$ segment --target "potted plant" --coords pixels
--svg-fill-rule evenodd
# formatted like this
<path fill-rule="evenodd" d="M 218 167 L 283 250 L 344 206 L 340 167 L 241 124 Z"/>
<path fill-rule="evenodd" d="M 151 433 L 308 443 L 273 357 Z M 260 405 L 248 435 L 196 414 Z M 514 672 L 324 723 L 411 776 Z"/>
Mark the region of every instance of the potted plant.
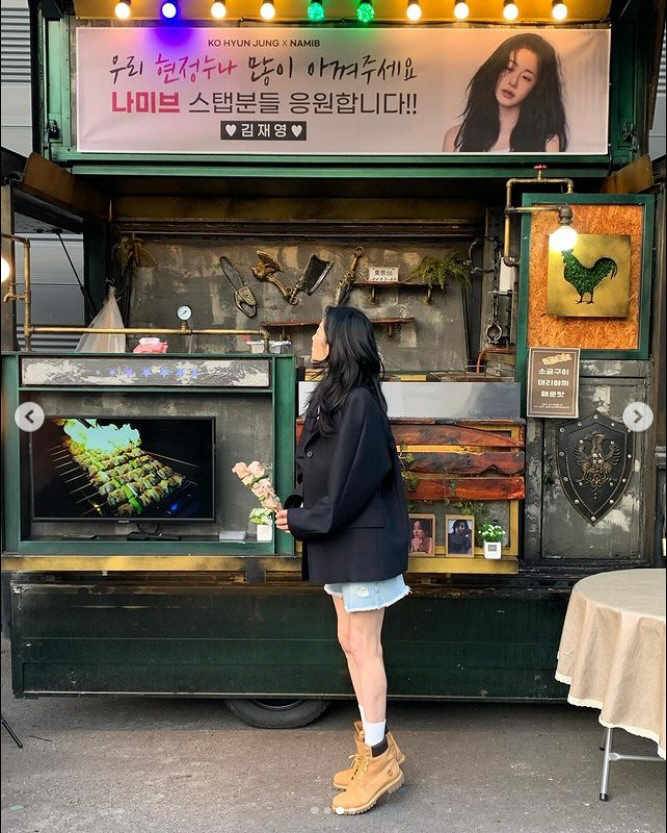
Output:
<path fill-rule="evenodd" d="M 249 517 L 250 522 L 257 525 L 257 529 L 256 533 L 258 542 L 270 542 L 273 537 L 273 511 L 262 507 L 251 510 Z"/>
<path fill-rule="evenodd" d="M 444 293 L 447 282 L 458 282 L 466 286 L 470 285 L 470 275 L 469 264 L 465 261 L 460 253 L 454 250 L 446 250 L 441 258 L 425 255 L 418 265 L 410 274 L 408 280 L 414 280 L 427 286 L 427 294 L 424 302 L 429 306 L 432 302 L 432 292 L 434 288 L 439 286 Z"/>
<path fill-rule="evenodd" d="M 493 522 L 485 522 L 478 527 L 478 534 L 483 543 L 484 553 L 484 557 L 488 559 L 500 559 L 502 554 L 502 542 L 505 537 L 505 530 L 500 524 Z"/>

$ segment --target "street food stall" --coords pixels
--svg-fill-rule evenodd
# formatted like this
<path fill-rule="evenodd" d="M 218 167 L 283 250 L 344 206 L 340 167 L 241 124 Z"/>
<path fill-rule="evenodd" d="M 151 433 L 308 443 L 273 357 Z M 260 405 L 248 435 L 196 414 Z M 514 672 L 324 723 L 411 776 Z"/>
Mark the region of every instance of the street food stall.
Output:
<path fill-rule="evenodd" d="M 525 20 L 500 28 L 502 7 L 461 26 L 447 16 L 404 26 L 397 3 L 332 27 L 293 2 L 275 5 L 276 23 L 241 19 L 238 26 L 211 20 L 208 6 L 182 8 L 170 22 L 157 3 L 132 2 L 122 23 L 102 0 L 75 0 L 70 4 L 35 2 L 36 114 L 44 142 L 15 170 L 3 172 L 3 253 L 10 261 L 3 315 L 3 620 L 11 641 L 15 695 L 121 693 L 222 697 L 241 718 L 259 726 L 302 726 L 352 690 L 336 640 L 334 610 L 322 590 L 302 583 L 299 548 L 288 534 L 250 522 L 255 499 L 232 471 L 239 462 L 261 462 L 283 499 L 293 488 L 293 454 L 316 375 L 309 362 L 309 341 L 328 303 L 354 303 L 372 319 L 386 370 L 385 393 L 401 462 L 413 533 L 407 579 L 413 593 L 386 618 L 384 644 L 392 697 L 429 699 L 562 700 L 566 692 L 554 678 L 558 639 L 572 583 L 590 572 L 660 564 L 660 447 L 664 456 L 664 375 L 654 373 L 664 351 L 664 231 L 664 175 L 643 156 L 649 124 L 658 24 L 646 19 L 665 12 L 643 1 L 586 3 L 561 27 L 552 25 L 551 4 L 534 2 Z M 468 83 L 487 56 L 530 49 L 546 40 L 559 57 L 567 121 L 541 146 L 473 147 L 459 119 Z M 80 231 L 85 244 L 85 286 L 93 307 L 84 326 L 50 327 L 32 318 L 31 231 L 40 224 Z M 58 331 L 83 336 L 77 352 L 31 350 L 33 338 Z M 642 432 L 627 427 L 622 414 L 631 402 L 653 405 L 657 419 Z M 340 24 L 351 11 L 336 1 L 326 6 L 327 19 Z M 453 55 L 461 77 L 449 92 Z M 17 348 L 17 319 L 26 343 Z"/>

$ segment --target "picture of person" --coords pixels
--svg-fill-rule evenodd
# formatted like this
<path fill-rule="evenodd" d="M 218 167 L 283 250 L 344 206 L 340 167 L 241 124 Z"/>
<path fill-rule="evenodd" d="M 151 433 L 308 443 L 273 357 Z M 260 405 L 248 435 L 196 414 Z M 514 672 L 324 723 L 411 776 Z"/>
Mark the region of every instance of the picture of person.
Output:
<path fill-rule="evenodd" d="M 446 555 L 452 555 L 474 557 L 474 516 L 447 516 L 446 520 L 447 540 Z"/>
<path fill-rule="evenodd" d="M 566 118 L 562 97 L 562 84 L 559 58 L 553 46 L 539 35 L 533 33 L 517 34 L 505 40 L 479 68 L 467 87 L 467 101 L 461 122 L 454 125 L 445 133 L 442 152 L 564 152 L 568 142 Z"/>
<path fill-rule="evenodd" d="M 410 526 L 411 530 L 409 554 L 433 556 L 435 552 L 434 545 L 435 516 L 431 515 L 410 515 Z"/>

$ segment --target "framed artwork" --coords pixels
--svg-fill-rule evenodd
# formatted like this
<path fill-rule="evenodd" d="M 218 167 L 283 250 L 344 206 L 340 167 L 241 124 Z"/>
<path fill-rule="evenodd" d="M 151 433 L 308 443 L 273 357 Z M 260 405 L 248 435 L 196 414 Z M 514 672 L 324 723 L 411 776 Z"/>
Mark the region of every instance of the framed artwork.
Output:
<path fill-rule="evenodd" d="M 579 234 L 572 250 L 560 251 L 549 245 L 548 256 L 547 299 L 546 311 L 548 315 L 583 318 L 624 318 L 628 316 L 630 303 L 631 237 L 625 234 Z"/>
<path fill-rule="evenodd" d="M 427 556 L 435 556 L 435 532 L 436 520 L 435 515 L 431 514 L 409 514 L 411 532 L 409 553 L 412 555 Z"/>
<path fill-rule="evenodd" d="M 522 207 L 569 205 L 573 213 L 572 226 L 579 234 L 573 249 L 563 253 L 550 251 L 549 240 L 559 226 L 558 210 L 544 210 L 522 215 L 517 336 L 517 378 L 525 388 L 528 348 L 542 347 L 547 348 L 575 347 L 581 349 L 581 359 L 648 359 L 653 237 L 653 215 L 654 197 L 649 195 L 593 194 L 523 194 Z"/>
<path fill-rule="evenodd" d="M 446 515 L 445 521 L 446 527 L 446 556 L 467 557 L 473 558 L 475 554 L 474 547 L 474 537 L 475 523 L 474 516 L 470 515 Z"/>

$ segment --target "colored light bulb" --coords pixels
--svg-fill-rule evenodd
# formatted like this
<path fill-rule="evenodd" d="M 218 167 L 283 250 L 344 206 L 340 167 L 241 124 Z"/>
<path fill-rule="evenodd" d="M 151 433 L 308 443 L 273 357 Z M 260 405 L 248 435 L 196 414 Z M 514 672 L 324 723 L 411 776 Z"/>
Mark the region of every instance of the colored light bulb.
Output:
<path fill-rule="evenodd" d="M 307 15 L 309 20 L 315 22 L 322 21 L 325 17 L 325 13 L 322 0 L 311 0 L 307 9 Z"/>
<path fill-rule="evenodd" d="M 362 0 L 359 4 L 356 11 L 356 16 L 359 21 L 363 23 L 369 23 L 374 19 L 375 13 L 371 0 Z"/>

